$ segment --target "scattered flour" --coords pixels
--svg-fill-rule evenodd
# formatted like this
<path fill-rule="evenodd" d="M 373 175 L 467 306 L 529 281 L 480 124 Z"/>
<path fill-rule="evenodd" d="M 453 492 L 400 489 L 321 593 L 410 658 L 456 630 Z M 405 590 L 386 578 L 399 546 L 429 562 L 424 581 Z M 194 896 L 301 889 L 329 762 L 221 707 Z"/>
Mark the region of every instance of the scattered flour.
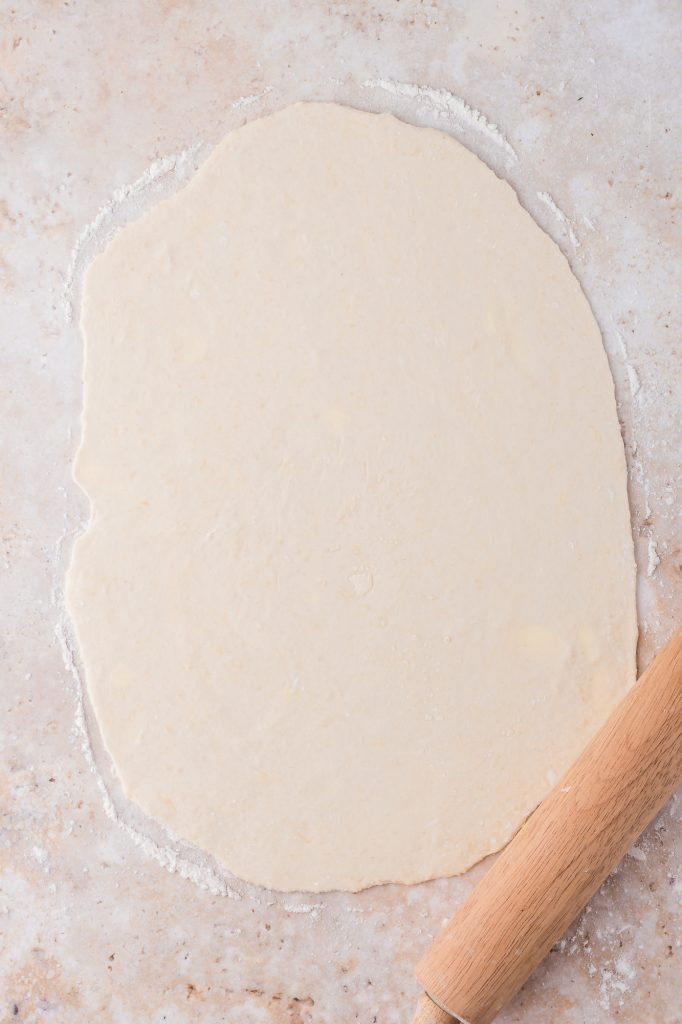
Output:
<path fill-rule="evenodd" d="M 647 856 L 644 850 L 639 847 L 638 845 L 634 845 L 628 852 L 628 856 L 640 862 L 644 862 L 647 860 Z"/>
<path fill-rule="evenodd" d="M 624 339 L 617 329 L 615 333 L 623 359 L 627 374 L 631 392 L 633 399 L 639 394 L 641 387 L 641 382 L 637 372 L 630 361 L 629 354 Z"/>
<path fill-rule="evenodd" d="M 621 956 L 616 960 L 615 965 L 616 970 L 619 974 L 628 979 L 631 980 L 636 977 L 636 973 L 630 962 L 624 957 Z"/>
<path fill-rule="evenodd" d="M 49 871 L 49 855 L 46 849 L 35 844 L 32 848 L 32 855 L 44 871 Z"/>
<path fill-rule="evenodd" d="M 269 93 L 273 91 L 273 86 L 267 86 L 259 92 L 253 94 L 240 97 L 231 104 L 233 109 L 236 109 L 251 106 L 257 102 Z"/>
<path fill-rule="evenodd" d="M 241 894 L 229 886 L 224 878 L 207 864 L 199 864 L 178 854 L 170 845 L 161 845 L 148 836 L 134 828 L 119 815 L 96 762 L 86 720 L 84 690 L 75 649 L 66 621 L 59 621 L 56 630 L 56 635 L 62 649 L 64 664 L 74 680 L 75 724 L 81 739 L 81 748 L 89 768 L 95 776 L 105 812 L 137 847 L 172 873 L 176 873 L 215 895 L 223 896 L 238 900 L 242 898 Z"/>
<path fill-rule="evenodd" d="M 73 320 L 74 293 L 85 266 L 117 231 L 116 216 L 123 204 L 133 199 L 140 198 L 154 185 L 170 178 L 181 184 L 196 170 L 196 158 L 204 143 L 200 142 L 179 153 L 166 156 L 153 162 L 143 175 L 130 184 L 125 184 L 116 189 L 108 202 L 101 207 L 93 220 L 84 227 L 76 241 L 66 274 L 62 303 L 67 323 Z"/>
<path fill-rule="evenodd" d="M 622 1001 L 622 996 L 629 991 L 629 987 L 626 982 L 611 971 L 607 969 L 602 972 L 599 990 L 601 1007 L 609 1010 L 613 996 L 620 996 Z"/>
<path fill-rule="evenodd" d="M 288 904 L 283 904 L 283 909 L 287 912 L 296 914 L 309 913 L 314 918 L 318 916 L 319 912 L 323 907 L 323 903 L 305 904 Z"/>
<path fill-rule="evenodd" d="M 398 98 L 416 101 L 429 111 L 440 117 L 449 119 L 453 127 L 458 127 L 462 130 L 476 130 L 505 151 L 514 161 L 518 160 L 517 154 L 496 124 L 489 122 L 483 114 L 471 107 L 461 98 L 443 89 L 437 89 L 422 85 L 398 82 L 390 79 L 380 78 L 365 80 L 362 84 L 363 88 L 383 90 Z"/>
<path fill-rule="evenodd" d="M 551 195 L 547 192 L 537 192 L 537 196 L 540 200 L 552 213 L 564 229 L 571 244 L 575 250 L 580 247 L 580 242 L 576 235 L 570 220 L 567 216 L 556 203 Z"/>
<path fill-rule="evenodd" d="M 655 622 L 650 621 L 649 614 L 645 614 L 645 604 L 652 604 L 645 600 L 645 589 L 642 585 L 649 579 L 653 577 L 661 561 L 651 521 L 652 511 L 650 500 L 650 484 L 646 475 L 642 459 L 638 454 L 637 446 L 633 442 L 629 467 L 631 479 L 637 484 L 640 491 L 642 508 L 640 513 L 642 517 L 641 533 L 646 541 L 646 564 L 638 575 L 638 604 L 640 615 L 640 620 L 646 628 L 656 628 Z M 645 399 L 646 388 L 642 383 L 636 368 L 632 365 L 628 349 L 624 338 L 617 326 L 613 323 L 613 334 L 617 343 L 618 352 L 625 370 L 632 400 L 633 417 L 645 417 L 647 403 Z M 650 432 L 650 427 L 644 419 L 645 432 Z"/>
<path fill-rule="evenodd" d="M 660 562 L 660 557 L 658 553 L 656 541 L 654 537 L 650 535 L 648 538 L 648 551 L 647 574 L 649 578 L 653 576 Z"/>

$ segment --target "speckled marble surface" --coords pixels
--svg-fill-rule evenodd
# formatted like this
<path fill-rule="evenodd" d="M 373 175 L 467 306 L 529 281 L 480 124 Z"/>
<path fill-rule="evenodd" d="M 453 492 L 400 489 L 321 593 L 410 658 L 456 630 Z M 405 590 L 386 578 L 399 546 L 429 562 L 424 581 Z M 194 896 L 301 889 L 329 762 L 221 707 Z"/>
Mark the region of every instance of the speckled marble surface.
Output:
<path fill-rule="evenodd" d="M 676 0 L 569 2 L 300 2 L 120 2 L 111 4 L 22 0 L 1 10 L 0 113 L 2 128 L 0 195 L 3 411 L 1 640 L 3 677 L 0 728 L 0 1021 L 135 1024 L 262 1024 L 407 1024 L 417 991 L 412 966 L 430 938 L 483 872 L 411 888 L 382 887 L 359 894 L 287 899 L 242 887 L 239 900 L 212 894 L 162 867 L 107 815 L 76 724 L 75 687 L 55 635 L 69 539 L 87 512 L 69 477 L 78 432 L 81 338 L 64 316 L 62 297 L 75 240 L 119 186 L 137 179 L 154 160 L 202 142 L 197 160 L 231 127 L 299 98 L 334 99 L 451 130 L 516 186 L 524 203 L 564 248 L 596 311 L 612 364 L 630 469 L 633 524 L 640 575 L 641 664 L 645 663 L 682 616 L 680 491 L 682 438 L 682 232 L 680 226 L 682 14 Z M 563 1024 L 645 1020 L 666 1024 L 682 1021 L 682 793 L 669 805 L 500 1021 Z M 436 117 L 428 107 L 361 84 L 378 77 L 450 90 L 497 122 L 520 158 L 516 164 L 479 134 Z M 549 192 L 571 222 L 577 246 L 536 193 Z"/>

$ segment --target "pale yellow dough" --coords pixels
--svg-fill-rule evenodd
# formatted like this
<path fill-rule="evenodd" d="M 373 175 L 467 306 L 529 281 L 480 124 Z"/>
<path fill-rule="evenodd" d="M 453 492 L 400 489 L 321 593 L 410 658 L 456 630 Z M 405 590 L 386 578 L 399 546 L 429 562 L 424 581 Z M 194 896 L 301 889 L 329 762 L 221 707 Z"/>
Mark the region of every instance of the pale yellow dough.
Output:
<path fill-rule="evenodd" d="M 412 882 L 461 871 L 504 844 L 607 715 L 634 677 L 634 568 L 624 458 L 607 360 L 589 307 L 561 252 L 522 209 L 513 191 L 470 152 L 443 134 L 333 105 L 300 104 L 236 130 L 218 146 L 189 185 L 121 232 L 86 272 L 82 320 L 86 343 L 84 431 L 75 474 L 92 501 L 93 521 L 76 545 L 67 594 L 97 719 L 127 794 L 151 815 L 213 854 L 237 876 L 281 890 L 359 889 L 383 881 Z"/>

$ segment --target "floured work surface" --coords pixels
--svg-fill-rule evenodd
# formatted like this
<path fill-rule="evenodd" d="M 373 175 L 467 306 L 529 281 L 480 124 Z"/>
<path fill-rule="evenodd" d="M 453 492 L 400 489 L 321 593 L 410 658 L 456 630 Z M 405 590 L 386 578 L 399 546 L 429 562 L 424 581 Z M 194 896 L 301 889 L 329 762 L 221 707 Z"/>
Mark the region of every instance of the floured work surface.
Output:
<path fill-rule="evenodd" d="M 77 543 L 67 593 L 97 718 L 128 795 L 161 822 L 208 850 L 242 878 L 280 889 L 357 889 L 382 881 L 414 881 L 460 871 L 503 844 L 585 743 L 634 677 L 634 571 L 622 448 L 608 366 L 592 314 L 561 253 L 519 205 L 513 191 L 469 152 L 447 136 L 331 105 L 307 104 L 252 123 L 227 137 L 186 188 L 122 231 L 86 274 L 83 315 L 86 350 L 84 434 L 75 472 L 93 502 L 93 523 Z"/>

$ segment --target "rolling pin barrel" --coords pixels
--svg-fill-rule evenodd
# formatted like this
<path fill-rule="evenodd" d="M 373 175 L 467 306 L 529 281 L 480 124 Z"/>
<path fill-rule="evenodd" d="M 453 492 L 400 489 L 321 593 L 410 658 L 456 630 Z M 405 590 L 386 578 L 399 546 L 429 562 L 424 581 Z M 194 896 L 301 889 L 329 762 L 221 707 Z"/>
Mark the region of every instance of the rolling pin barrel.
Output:
<path fill-rule="evenodd" d="M 421 1001 L 416 1020 L 431 1024 L 448 1019 L 443 1010 L 466 1024 L 489 1024 L 504 1005 L 511 1000 L 682 780 L 682 631 L 676 635 L 635 684 L 570 769 L 524 825 L 419 963 L 417 976 L 432 1003 Z"/>

